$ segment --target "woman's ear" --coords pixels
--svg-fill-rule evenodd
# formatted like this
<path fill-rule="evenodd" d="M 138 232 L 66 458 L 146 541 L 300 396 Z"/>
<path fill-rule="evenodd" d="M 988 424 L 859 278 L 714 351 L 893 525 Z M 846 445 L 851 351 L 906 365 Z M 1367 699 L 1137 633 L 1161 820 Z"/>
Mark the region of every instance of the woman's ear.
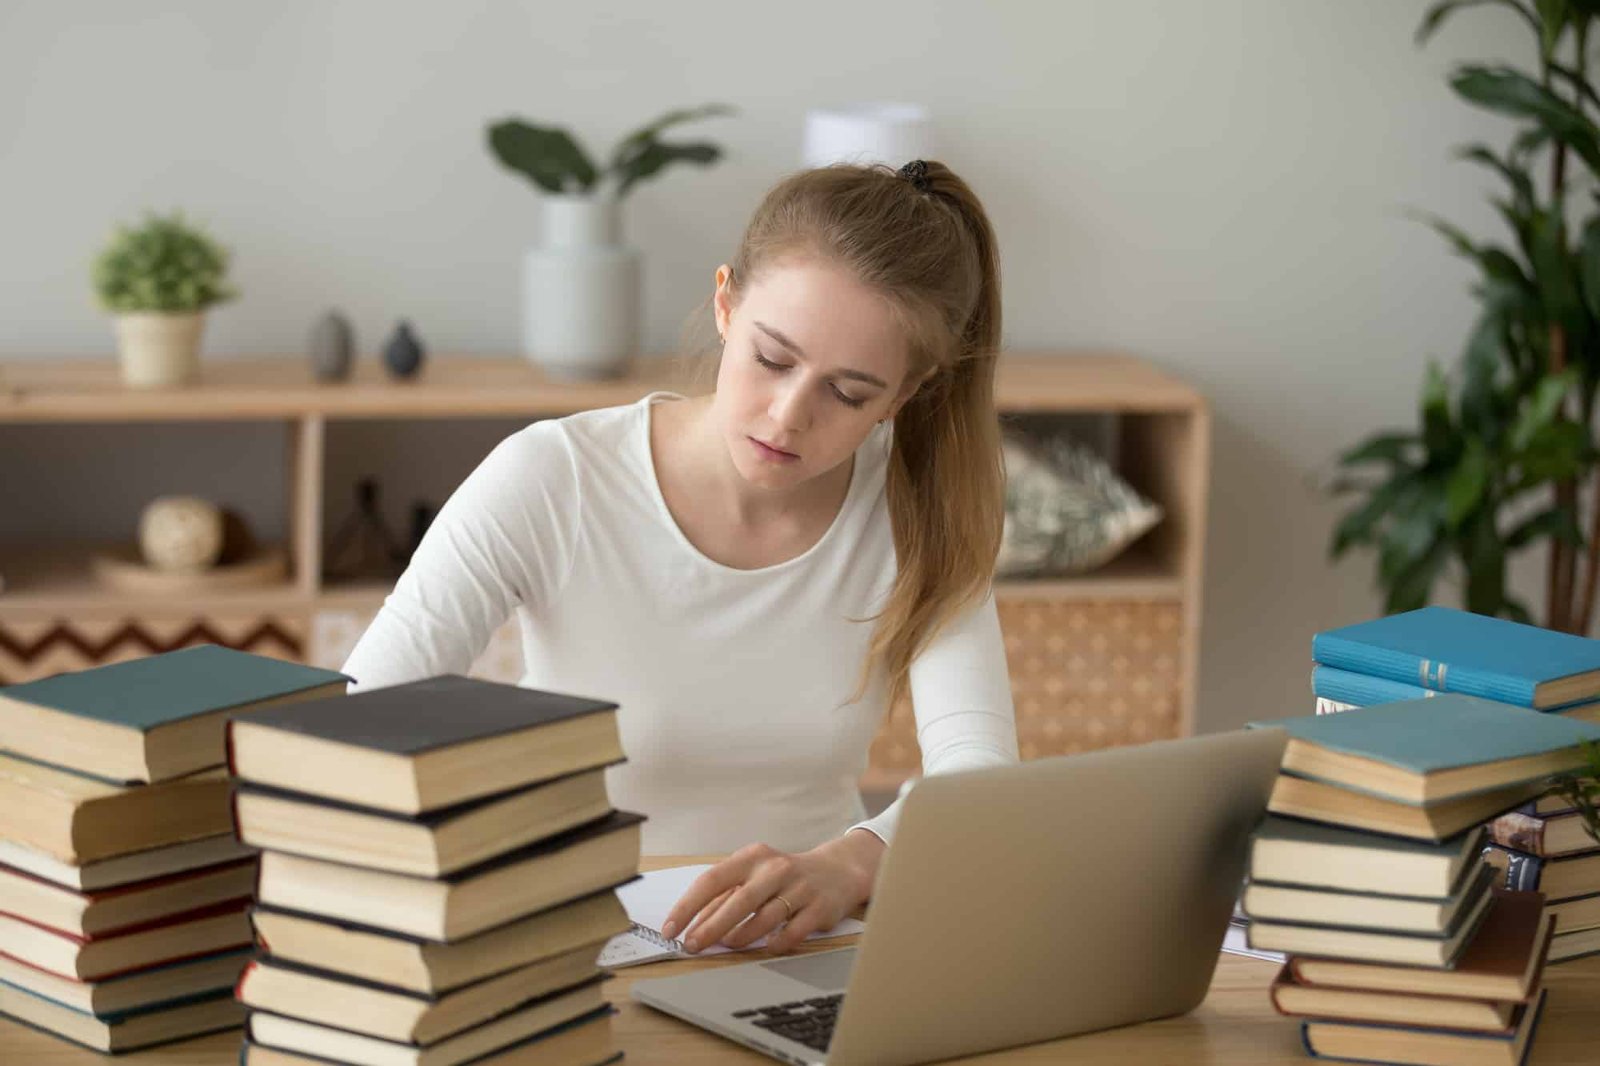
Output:
<path fill-rule="evenodd" d="M 714 316 L 718 333 L 724 340 L 731 323 L 732 308 L 730 286 L 732 276 L 730 267 L 726 264 L 721 264 L 714 273 L 715 290 L 713 298 Z"/>

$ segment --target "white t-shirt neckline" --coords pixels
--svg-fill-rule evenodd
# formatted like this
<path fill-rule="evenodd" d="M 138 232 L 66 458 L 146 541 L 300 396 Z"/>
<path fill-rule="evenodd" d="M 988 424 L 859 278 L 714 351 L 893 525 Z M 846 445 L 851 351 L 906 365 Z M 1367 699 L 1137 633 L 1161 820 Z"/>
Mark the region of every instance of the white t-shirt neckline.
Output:
<path fill-rule="evenodd" d="M 660 399 L 687 399 L 683 395 L 666 390 L 657 390 L 640 399 L 639 456 L 654 505 L 662 522 L 679 546 L 699 563 L 720 573 L 731 575 L 746 575 L 753 578 L 769 576 L 803 564 L 808 560 L 824 552 L 831 540 L 838 536 L 854 504 L 863 475 L 860 452 L 853 459 L 850 480 L 845 497 L 828 528 L 806 551 L 792 558 L 768 566 L 751 569 L 732 567 L 712 559 L 697 548 L 684 533 L 666 504 L 656 471 L 651 443 L 651 407 Z"/>

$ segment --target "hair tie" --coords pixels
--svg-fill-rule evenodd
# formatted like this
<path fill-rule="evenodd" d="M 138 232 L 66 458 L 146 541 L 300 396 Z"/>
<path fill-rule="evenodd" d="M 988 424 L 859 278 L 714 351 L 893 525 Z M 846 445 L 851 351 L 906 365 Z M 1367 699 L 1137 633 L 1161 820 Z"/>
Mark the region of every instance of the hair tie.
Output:
<path fill-rule="evenodd" d="M 910 181 L 918 191 L 926 193 L 932 191 L 927 176 L 927 165 L 925 161 L 918 159 L 907 163 L 898 170 L 898 176 Z"/>

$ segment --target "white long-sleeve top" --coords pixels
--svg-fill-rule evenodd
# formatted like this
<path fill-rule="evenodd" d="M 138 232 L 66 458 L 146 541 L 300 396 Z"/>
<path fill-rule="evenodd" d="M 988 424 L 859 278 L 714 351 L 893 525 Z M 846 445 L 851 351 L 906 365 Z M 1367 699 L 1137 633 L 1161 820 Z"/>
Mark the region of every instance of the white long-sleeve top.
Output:
<path fill-rule="evenodd" d="M 857 452 L 845 502 L 827 533 L 804 554 L 773 566 L 744 571 L 714 562 L 692 545 L 670 514 L 655 475 L 648 434 L 651 405 L 680 395 L 656 391 L 636 402 L 534 423 L 503 440 L 443 505 L 402 576 L 343 667 L 355 692 L 446 673 L 464 673 L 511 611 L 519 618 L 525 669 L 521 685 L 615 701 L 626 762 L 605 771 L 613 806 L 642 813 L 645 854 L 725 853 L 755 841 L 797 853 L 859 826 L 891 841 L 902 800 L 869 821 L 856 784 L 886 710 L 886 671 L 879 665 L 861 700 L 849 702 L 867 651 L 873 622 L 857 622 L 882 608 L 897 570 L 885 495 L 889 429 L 877 427 Z M 909 679 L 925 775 L 1018 761 L 1013 702 L 993 594 L 958 617 L 915 659 Z"/>

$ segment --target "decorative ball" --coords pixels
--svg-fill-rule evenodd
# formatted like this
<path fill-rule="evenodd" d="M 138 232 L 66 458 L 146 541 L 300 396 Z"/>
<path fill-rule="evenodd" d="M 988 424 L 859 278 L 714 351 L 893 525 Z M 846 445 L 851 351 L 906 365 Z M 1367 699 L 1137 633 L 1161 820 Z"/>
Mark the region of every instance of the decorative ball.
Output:
<path fill-rule="evenodd" d="M 211 567 L 218 559 L 223 548 L 225 527 L 222 511 L 214 504 L 200 497 L 170 496 L 155 499 L 145 507 L 139 522 L 139 541 L 144 560 L 156 569 L 179 572 L 199 572 Z"/>

